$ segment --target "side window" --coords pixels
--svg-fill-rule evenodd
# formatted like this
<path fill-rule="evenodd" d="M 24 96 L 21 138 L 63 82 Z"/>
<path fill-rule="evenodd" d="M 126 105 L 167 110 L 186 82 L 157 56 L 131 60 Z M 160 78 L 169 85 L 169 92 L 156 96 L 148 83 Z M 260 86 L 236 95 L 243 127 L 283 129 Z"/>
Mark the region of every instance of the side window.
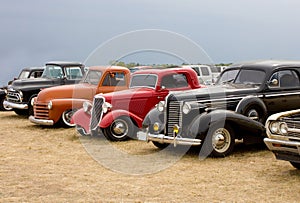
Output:
<path fill-rule="evenodd" d="M 107 73 L 104 79 L 102 86 L 126 86 L 126 81 L 125 74 L 122 72 L 109 72 L 111 73 Z"/>
<path fill-rule="evenodd" d="M 209 76 L 209 71 L 207 67 L 200 67 L 201 69 L 202 75 L 205 76 Z"/>
<path fill-rule="evenodd" d="M 273 74 L 271 77 L 269 81 L 271 85 L 269 86 L 274 87 L 278 87 L 282 88 L 291 87 L 291 88 L 295 87 L 299 87 L 299 78 L 295 71 L 289 70 L 285 70 L 283 71 L 279 71 Z"/>
<path fill-rule="evenodd" d="M 37 78 L 41 77 L 41 76 L 43 72 L 41 71 L 34 71 L 33 73 L 32 71 L 29 77 L 30 78 Z"/>
<path fill-rule="evenodd" d="M 167 75 L 162 78 L 161 86 L 166 86 L 164 87 L 168 89 L 171 88 L 176 88 L 187 87 L 188 85 L 187 79 L 185 75 L 183 74 L 174 74 L 170 75 Z"/>
<path fill-rule="evenodd" d="M 80 67 L 67 67 L 66 70 L 66 77 L 69 79 L 81 79 L 83 75 L 82 74 Z"/>

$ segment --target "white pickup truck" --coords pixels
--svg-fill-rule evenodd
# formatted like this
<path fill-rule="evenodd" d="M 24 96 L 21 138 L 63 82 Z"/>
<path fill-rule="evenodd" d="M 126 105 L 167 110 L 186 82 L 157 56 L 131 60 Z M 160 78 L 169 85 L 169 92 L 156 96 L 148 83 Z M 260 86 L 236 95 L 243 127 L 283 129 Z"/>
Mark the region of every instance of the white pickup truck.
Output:
<path fill-rule="evenodd" d="M 200 84 L 210 85 L 214 83 L 215 82 L 217 78 L 220 73 L 221 72 L 218 72 L 217 68 L 213 66 L 206 65 L 200 64 L 202 65 L 183 65 L 183 67 L 189 67 L 195 70 L 197 74 Z"/>

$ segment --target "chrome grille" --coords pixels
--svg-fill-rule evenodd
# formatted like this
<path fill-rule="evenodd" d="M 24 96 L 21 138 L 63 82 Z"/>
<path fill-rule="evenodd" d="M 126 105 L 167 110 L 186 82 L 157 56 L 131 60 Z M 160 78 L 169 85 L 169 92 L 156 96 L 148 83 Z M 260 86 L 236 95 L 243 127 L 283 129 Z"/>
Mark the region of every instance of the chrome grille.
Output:
<path fill-rule="evenodd" d="M 171 101 L 168 106 L 167 119 L 167 135 L 169 136 L 173 136 L 173 126 L 177 124 L 177 125 L 181 126 L 182 120 L 181 107 L 181 103 L 177 101 Z"/>
<path fill-rule="evenodd" d="M 34 103 L 34 117 L 38 119 L 49 119 L 49 114 L 48 103 Z"/>
<path fill-rule="evenodd" d="M 91 116 L 90 126 L 91 130 L 92 130 L 96 129 L 98 125 L 101 120 L 102 114 L 102 105 L 104 101 L 104 98 L 101 97 L 97 98 L 95 96 L 93 103 L 92 111 Z"/>
<path fill-rule="evenodd" d="M 286 120 L 282 120 L 285 121 L 288 127 L 288 136 L 293 138 L 297 138 L 300 139 L 300 132 L 296 132 L 297 130 L 299 131 L 300 129 L 300 121 L 294 121 L 290 119 L 288 121 Z"/>
<path fill-rule="evenodd" d="M 7 94 L 7 101 L 14 102 L 14 103 L 18 103 L 22 102 L 21 99 L 21 95 L 17 92 L 8 91 Z"/>

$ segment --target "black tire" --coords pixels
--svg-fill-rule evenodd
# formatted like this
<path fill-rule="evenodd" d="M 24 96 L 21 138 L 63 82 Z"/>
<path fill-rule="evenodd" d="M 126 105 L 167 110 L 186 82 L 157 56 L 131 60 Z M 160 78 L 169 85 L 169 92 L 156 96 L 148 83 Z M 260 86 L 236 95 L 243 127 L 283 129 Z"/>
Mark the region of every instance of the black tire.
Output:
<path fill-rule="evenodd" d="M 76 129 L 79 134 L 83 136 L 88 136 L 91 134 L 86 133 L 86 132 L 83 127 L 82 127 L 78 125 L 76 125 Z"/>
<path fill-rule="evenodd" d="M 212 125 L 210 130 L 205 139 L 203 145 L 202 143 L 202 147 L 201 151 L 204 151 L 204 153 L 213 157 L 224 157 L 228 155 L 233 151 L 235 143 L 235 137 L 234 132 L 230 125 L 226 124 L 224 125 L 218 124 L 214 124 L 216 125 Z"/>
<path fill-rule="evenodd" d="M 129 139 L 130 138 L 135 138 L 136 136 L 137 128 L 129 117 L 125 116 L 123 116 L 114 120 L 108 128 L 102 129 L 104 136 L 108 139 L 112 141 L 124 141 Z"/>
<path fill-rule="evenodd" d="M 300 163 L 296 162 L 294 162 L 290 161 L 290 164 L 294 167 L 298 169 L 300 169 Z"/>
<path fill-rule="evenodd" d="M 245 109 L 242 114 L 252 119 L 253 120 L 257 121 L 261 123 L 264 123 L 266 120 L 266 116 L 264 112 L 259 106 L 255 105 L 251 105 Z"/>
<path fill-rule="evenodd" d="M 12 109 L 13 108 L 5 107 L 3 104 L 3 103 L 5 99 L 6 98 L 1 98 L 0 101 L 0 111 L 11 111 Z"/>
<path fill-rule="evenodd" d="M 28 116 L 28 109 L 13 109 L 13 110 L 17 115 L 24 116 Z"/>
<path fill-rule="evenodd" d="M 154 141 L 152 141 L 153 145 L 160 149 L 166 149 L 164 148 L 168 147 L 169 144 L 165 143 L 161 143 Z"/>
<path fill-rule="evenodd" d="M 71 119 L 73 115 L 77 110 L 78 109 L 67 109 L 69 110 L 65 110 L 62 114 L 60 120 L 60 125 L 63 127 L 69 128 L 71 127 L 75 127 L 76 125 L 77 124 L 73 124 L 69 123 L 71 122 Z"/>
<path fill-rule="evenodd" d="M 34 114 L 34 110 L 32 105 L 29 105 L 28 108 L 28 116 L 32 116 L 31 115 L 33 116 Z"/>

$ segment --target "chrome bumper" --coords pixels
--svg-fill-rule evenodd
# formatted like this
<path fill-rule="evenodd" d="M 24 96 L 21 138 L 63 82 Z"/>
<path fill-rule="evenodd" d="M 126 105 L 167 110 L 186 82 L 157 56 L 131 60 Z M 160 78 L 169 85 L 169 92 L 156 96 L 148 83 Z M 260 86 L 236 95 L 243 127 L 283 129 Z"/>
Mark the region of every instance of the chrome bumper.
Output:
<path fill-rule="evenodd" d="M 13 103 L 8 101 L 4 101 L 3 104 L 3 105 L 11 108 L 20 109 L 28 109 L 28 105 L 26 104 L 21 104 Z"/>
<path fill-rule="evenodd" d="M 161 143 L 174 144 L 174 146 L 179 145 L 183 145 L 196 146 L 201 144 L 201 140 L 200 139 L 184 138 L 183 138 L 179 136 L 166 136 L 163 134 L 151 134 L 147 132 L 139 131 L 137 134 L 138 140 L 149 142 L 149 141 L 153 141 Z"/>
<path fill-rule="evenodd" d="M 46 125 L 50 126 L 54 125 L 54 121 L 52 120 L 38 119 L 37 120 L 34 116 L 30 116 L 29 119 L 31 122 L 37 124 L 42 125 Z"/>
<path fill-rule="evenodd" d="M 294 153 L 295 154 L 300 155 L 300 142 L 292 141 L 278 140 L 276 139 L 264 138 L 264 141 L 268 148 L 272 151 L 278 151 Z"/>

